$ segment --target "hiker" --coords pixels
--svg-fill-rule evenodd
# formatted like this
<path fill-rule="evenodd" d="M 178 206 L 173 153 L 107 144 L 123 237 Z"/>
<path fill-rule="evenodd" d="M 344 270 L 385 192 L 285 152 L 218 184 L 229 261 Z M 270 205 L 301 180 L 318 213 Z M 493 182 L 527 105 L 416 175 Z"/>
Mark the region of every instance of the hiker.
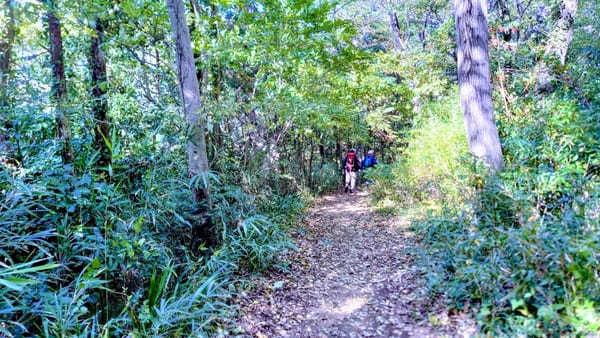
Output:
<path fill-rule="evenodd" d="M 377 161 L 375 157 L 375 153 L 374 150 L 369 150 L 367 154 L 367 155 L 363 161 L 361 166 L 361 170 L 364 170 L 369 168 L 374 167 L 377 165 Z"/>
<path fill-rule="evenodd" d="M 361 169 L 364 173 L 366 169 L 375 167 L 377 165 L 377 161 L 375 157 L 375 153 L 374 150 L 369 150 L 366 157 L 363 160 L 361 165 Z M 368 187 L 371 183 L 369 179 L 365 179 L 365 183 L 367 187 Z"/>
<path fill-rule="evenodd" d="M 355 149 L 350 149 L 347 154 L 343 162 L 343 173 L 345 176 L 345 187 L 344 191 L 347 192 L 353 193 L 356 185 L 357 172 L 359 171 L 361 167 L 360 162 L 358 158 L 355 153 Z"/>

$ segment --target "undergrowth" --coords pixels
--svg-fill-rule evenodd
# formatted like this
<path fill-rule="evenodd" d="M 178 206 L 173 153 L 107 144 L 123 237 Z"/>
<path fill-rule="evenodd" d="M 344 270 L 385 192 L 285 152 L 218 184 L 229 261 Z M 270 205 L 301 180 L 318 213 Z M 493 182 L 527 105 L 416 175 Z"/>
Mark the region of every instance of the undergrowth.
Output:
<path fill-rule="evenodd" d="M 482 331 L 489 334 L 535 336 L 597 333 L 600 328 L 600 230 L 598 218 L 600 211 L 599 147 L 600 131 L 597 105 L 591 109 L 579 104 L 575 94 L 563 89 L 550 96 L 525 98 L 500 114 L 499 128 L 506 163 L 504 170 L 496 176 L 489 177 L 468 158 L 462 130 L 462 122 L 458 119 L 443 120 L 435 116 L 418 126 L 398 164 L 379 168 L 371 176 L 375 180 L 374 195 L 379 202 L 392 199 L 422 211 L 412 224 L 423 246 L 417 252 L 432 295 L 445 294 L 449 307 L 472 312 L 479 322 Z M 426 135 L 432 140 L 423 140 L 422 135 Z"/>
<path fill-rule="evenodd" d="M 462 115 L 459 109 L 458 97 L 454 95 L 430 102 L 422 108 L 422 117 L 416 121 L 416 125 L 407 136 L 409 142 L 408 146 L 397 155 L 395 161 L 390 164 L 383 164 L 378 166 L 377 170 L 369 171 L 365 174 L 377 183 L 371 189 L 373 198 L 378 202 L 380 208 L 391 201 L 403 207 L 408 207 L 416 205 L 427 205 L 434 207 L 443 201 L 452 201 L 457 203 L 465 198 L 464 184 L 458 183 L 467 181 L 472 171 L 471 166 L 465 165 L 469 160 L 465 155 L 468 151 L 464 129 L 462 125 Z M 453 88 L 456 94 L 457 89 Z"/>
<path fill-rule="evenodd" d="M 237 177 L 210 175 L 212 207 L 204 214 L 198 214 L 191 192 L 198 179 L 189 179 L 178 167 L 184 152 L 174 151 L 152 158 L 141 157 L 135 164 L 130 158 L 116 156 L 111 176 L 93 169 L 93 153 L 82 152 L 75 168 L 39 164 L 38 153 L 28 155 L 39 166 L 26 170 L 4 165 L 0 177 L 0 336 L 27 336 L 33 334 L 48 336 L 202 336 L 215 334 L 226 329 L 231 310 L 227 301 L 236 290 L 238 271 L 257 272 L 278 264 L 278 254 L 293 247 L 284 230 L 295 222 L 305 208 L 305 200 L 298 194 L 279 195 L 269 191 L 251 194 L 236 184 Z"/>

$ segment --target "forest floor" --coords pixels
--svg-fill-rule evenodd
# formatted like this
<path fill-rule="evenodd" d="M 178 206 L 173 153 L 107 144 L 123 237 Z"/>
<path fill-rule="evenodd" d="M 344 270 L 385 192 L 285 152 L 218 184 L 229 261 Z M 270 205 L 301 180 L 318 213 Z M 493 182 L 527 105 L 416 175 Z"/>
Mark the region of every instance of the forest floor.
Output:
<path fill-rule="evenodd" d="M 369 209 L 369 200 L 366 191 L 353 194 L 335 194 L 321 197 L 310 210 L 305 224 L 291 233 L 298 250 L 287 253 L 284 259 L 290 262 L 289 272 L 272 272 L 257 280 L 253 280 L 254 287 L 238 298 L 239 314 L 236 325 L 243 336 L 266 337 L 376 337 L 405 337 L 472 336 L 477 332 L 475 323 L 464 314 L 447 312 L 441 300 L 433 301 L 426 294 L 423 277 L 413 266 L 413 260 L 405 248 L 415 244 L 410 232 L 406 229 L 407 221 L 401 217 L 380 216 Z"/>

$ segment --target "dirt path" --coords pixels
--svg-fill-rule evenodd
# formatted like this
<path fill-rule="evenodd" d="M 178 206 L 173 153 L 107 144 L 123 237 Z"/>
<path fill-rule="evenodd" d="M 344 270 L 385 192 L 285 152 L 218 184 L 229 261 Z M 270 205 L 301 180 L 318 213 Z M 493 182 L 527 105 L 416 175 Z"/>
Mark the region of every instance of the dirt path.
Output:
<path fill-rule="evenodd" d="M 384 337 L 471 336 L 475 333 L 474 325 L 464 316 L 448 316 L 441 305 L 431 305 L 425 296 L 422 281 L 411 268 L 411 259 L 403 250 L 412 241 L 398 220 L 375 215 L 369 211 L 367 193 L 360 192 L 352 195 L 333 195 L 322 197 L 311 210 L 306 226 L 292 234 L 299 251 L 288 254 L 291 265 L 289 274 L 273 273 L 259 283 L 257 288 L 240 299 L 240 317 L 238 326 L 244 336 L 267 337 L 279 336 L 292 337 Z"/>

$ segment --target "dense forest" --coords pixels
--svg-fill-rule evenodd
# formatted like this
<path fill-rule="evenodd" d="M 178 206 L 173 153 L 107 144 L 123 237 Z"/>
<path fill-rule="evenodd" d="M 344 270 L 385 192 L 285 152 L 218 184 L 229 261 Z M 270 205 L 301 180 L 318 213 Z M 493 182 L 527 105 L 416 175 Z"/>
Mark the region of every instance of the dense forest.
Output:
<path fill-rule="evenodd" d="M 324 195 L 353 198 L 343 190 L 342 161 L 350 147 L 362 158 L 370 148 L 376 150 L 379 165 L 361 173 L 361 189 L 368 193 L 371 211 L 378 216 L 403 219 L 413 241 L 406 252 L 388 253 L 413 257 L 410 263 L 432 302 L 441 300 L 448 313 L 464 313 L 475 321 L 479 332 L 493 336 L 598 335 L 600 328 L 600 6 L 595 0 L 350 0 L 346 1 L 124 0 L 0 0 L 0 337 L 44 336 L 53 337 L 223 336 L 243 334 L 237 324 L 237 300 L 259 276 L 287 270 L 296 263 L 283 254 L 298 250 L 290 233 L 301 229 L 315 200 Z"/>

